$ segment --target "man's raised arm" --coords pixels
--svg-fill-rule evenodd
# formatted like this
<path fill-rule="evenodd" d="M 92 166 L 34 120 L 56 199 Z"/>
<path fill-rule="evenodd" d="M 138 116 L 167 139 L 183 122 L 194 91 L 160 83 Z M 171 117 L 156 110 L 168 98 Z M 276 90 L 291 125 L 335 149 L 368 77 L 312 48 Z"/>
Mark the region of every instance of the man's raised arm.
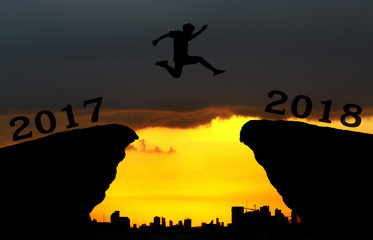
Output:
<path fill-rule="evenodd" d="M 191 39 L 193 39 L 199 35 L 200 34 L 207 29 L 208 25 L 206 25 L 202 26 L 202 27 L 198 32 L 194 33 L 191 37 Z"/>

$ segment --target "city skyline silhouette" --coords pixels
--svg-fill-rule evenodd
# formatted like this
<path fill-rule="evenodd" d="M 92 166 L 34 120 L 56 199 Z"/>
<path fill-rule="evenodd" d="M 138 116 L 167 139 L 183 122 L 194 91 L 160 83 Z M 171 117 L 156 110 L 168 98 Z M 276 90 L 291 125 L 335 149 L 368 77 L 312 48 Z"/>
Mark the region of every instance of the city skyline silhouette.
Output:
<path fill-rule="evenodd" d="M 292 212 L 291 216 L 285 216 L 280 209 L 275 208 L 275 212 L 274 216 L 270 210 L 270 206 L 265 205 L 257 209 L 249 208 L 242 206 L 235 206 L 231 207 L 231 221 L 227 223 L 221 222 L 218 216 L 215 217 L 215 225 L 223 227 L 227 227 L 230 225 L 241 225 L 250 224 L 250 222 L 244 220 L 244 216 L 256 216 L 251 220 L 252 222 L 259 221 L 259 217 L 274 217 L 282 219 L 282 223 L 294 224 L 298 224 L 301 222 L 298 216 Z M 167 223 L 167 218 L 162 215 L 158 215 L 153 218 L 153 222 L 139 224 L 135 223 L 131 224 L 130 216 L 122 216 L 119 210 L 115 210 L 110 216 L 109 221 L 98 221 L 92 218 L 91 223 L 110 223 L 115 226 L 115 225 L 124 228 L 152 227 L 171 227 L 179 225 L 179 226 L 198 227 L 202 227 L 208 224 L 214 224 L 214 218 L 208 223 L 204 222 L 200 225 L 192 225 L 191 223 L 192 219 L 188 217 L 174 221 L 175 219 L 171 217 Z M 188 220 L 186 225 L 185 220 Z"/>
<path fill-rule="evenodd" d="M 91 223 L 91 232 L 102 239 L 106 239 L 105 237 L 121 236 L 126 238 L 139 237 L 145 234 L 156 234 L 152 236 L 157 237 L 157 234 L 161 234 L 161 239 L 168 235 L 177 239 L 186 234 L 191 235 L 197 239 L 205 239 L 218 234 L 214 239 L 245 239 L 248 235 L 255 239 L 264 236 L 269 236 L 275 239 L 289 238 L 296 239 L 308 239 L 309 233 L 304 229 L 302 224 L 294 213 L 291 218 L 285 217 L 280 209 L 275 209 L 275 215 L 270 210 L 270 206 L 261 206 L 260 208 L 249 210 L 242 206 L 235 206 L 231 208 L 231 223 L 225 223 L 220 221 L 219 216 L 198 226 L 193 225 L 193 219 L 185 217 L 184 219 L 176 221 L 170 220 L 160 215 L 154 216 L 153 221 L 147 224 L 132 224 L 129 216 L 121 216 L 120 211 L 114 211 L 111 215 L 110 222 L 98 222 L 94 219 Z"/>

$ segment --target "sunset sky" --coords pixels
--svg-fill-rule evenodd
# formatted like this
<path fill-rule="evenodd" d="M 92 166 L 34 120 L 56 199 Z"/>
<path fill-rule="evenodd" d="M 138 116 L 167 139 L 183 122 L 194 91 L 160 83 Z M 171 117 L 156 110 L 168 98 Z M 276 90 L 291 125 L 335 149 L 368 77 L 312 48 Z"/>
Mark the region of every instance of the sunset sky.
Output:
<path fill-rule="evenodd" d="M 1 31 L 0 52 L 0 146 L 16 144 L 11 138 L 16 128 L 9 125 L 10 120 L 17 116 L 27 116 L 31 123 L 24 131 L 32 131 L 34 136 L 30 140 L 46 136 L 35 129 L 34 116 L 42 110 L 52 111 L 58 121 L 55 132 L 66 131 L 66 113 L 60 110 L 70 104 L 80 128 L 112 123 L 119 123 L 133 128 L 141 138 L 126 150 L 126 159 L 119 165 L 117 177 L 107 192 L 107 198 L 92 211 L 91 218 L 108 221 L 113 210 L 121 210 L 121 215 L 130 217 L 131 223 L 148 224 L 157 214 L 175 222 L 186 217 L 192 218 L 194 226 L 218 218 L 226 223 L 230 223 L 230 207 L 236 205 L 244 206 L 248 201 L 248 207 L 270 205 L 273 213 L 276 207 L 290 215 L 280 196 L 268 181 L 265 171 L 256 162 L 250 149 L 238 141 L 241 126 L 251 119 L 288 119 L 308 122 L 319 125 L 369 133 L 373 133 L 373 43 L 373 1 L 326 1 L 322 0 L 306 1 L 238 1 L 208 0 L 204 1 L 138 0 L 65 0 L 5 1 L 0 4 Z M 199 65 L 186 66 L 180 79 L 174 79 L 163 69 L 153 64 L 158 61 L 167 59 L 172 64 L 172 39 L 163 39 L 155 48 L 151 41 L 170 31 L 179 30 L 188 22 L 193 23 L 198 31 L 206 23 L 209 28 L 189 44 L 189 55 L 202 56 L 216 67 L 227 71 L 223 74 L 213 77 L 210 71 Z M 344 127 L 340 122 L 344 104 L 354 103 L 362 107 L 362 124 L 356 128 Z M 295 119 L 290 110 L 292 100 L 299 95 L 307 95 L 312 101 L 312 112 L 308 118 Z M 276 108 L 287 109 L 284 116 L 265 113 L 265 106 L 275 100 L 268 97 L 270 90 L 279 90 L 287 94 L 289 100 Z M 99 122 L 90 123 L 91 108 L 84 109 L 82 101 L 103 96 Z M 333 124 L 319 123 L 325 107 L 321 102 L 332 100 L 330 118 Z M 304 109 L 303 101 L 298 109 Z"/>

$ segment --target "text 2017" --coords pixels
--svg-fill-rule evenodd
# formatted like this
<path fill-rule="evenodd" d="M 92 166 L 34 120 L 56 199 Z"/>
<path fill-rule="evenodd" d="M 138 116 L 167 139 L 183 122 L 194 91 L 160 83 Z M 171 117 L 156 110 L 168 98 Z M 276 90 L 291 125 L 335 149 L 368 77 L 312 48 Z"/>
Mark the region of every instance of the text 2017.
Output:
<path fill-rule="evenodd" d="M 50 110 L 44 110 L 37 113 L 35 117 L 35 125 L 37 129 L 40 133 L 46 134 L 50 133 L 54 131 L 56 127 L 56 119 L 54 115 Z M 18 116 L 10 120 L 10 126 L 15 127 L 17 122 L 23 122 L 15 131 L 13 135 L 13 141 L 16 141 L 32 137 L 33 135 L 32 131 L 24 132 L 27 127 L 29 126 L 30 122 L 29 118 L 25 116 Z M 93 110 L 91 118 L 91 122 L 97 122 L 99 117 L 99 112 L 101 105 L 102 101 L 102 97 L 98 97 L 100 98 L 96 98 L 84 101 L 83 104 L 84 108 L 90 104 L 95 104 L 94 110 Z M 73 110 L 71 105 L 67 105 L 66 107 L 61 109 L 61 111 L 66 112 L 67 119 L 69 124 L 66 127 L 67 129 L 72 128 L 79 126 L 79 123 L 76 122 L 74 117 Z M 44 115 L 49 121 L 49 126 L 44 126 L 41 120 Z"/>
<path fill-rule="evenodd" d="M 360 115 L 362 112 L 362 107 L 358 105 L 354 104 L 346 104 L 343 108 L 345 113 L 341 115 L 340 120 L 342 124 L 348 127 L 358 127 L 361 123 L 361 119 Z M 311 113 L 312 109 L 312 103 L 311 99 L 307 96 L 303 95 L 297 95 L 293 100 L 291 104 L 291 111 L 294 116 L 298 118 L 304 118 L 308 117 Z M 280 97 L 279 99 L 268 104 L 265 109 L 265 112 L 282 115 L 284 115 L 286 110 L 278 106 L 284 103 L 288 100 L 288 96 L 284 92 L 277 90 L 273 90 L 268 93 L 268 97 L 272 99 L 275 95 L 279 95 Z M 320 101 L 324 106 L 323 116 L 319 120 L 320 122 L 331 123 L 330 118 L 329 120 L 332 103 L 331 99 L 327 101 Z M 300 101 L 305 101 L 305 109 L 301 113 L 298 107 Z M 353 122 L 348 122 L 345 120 L 349 117 L 354 119 Z"/>

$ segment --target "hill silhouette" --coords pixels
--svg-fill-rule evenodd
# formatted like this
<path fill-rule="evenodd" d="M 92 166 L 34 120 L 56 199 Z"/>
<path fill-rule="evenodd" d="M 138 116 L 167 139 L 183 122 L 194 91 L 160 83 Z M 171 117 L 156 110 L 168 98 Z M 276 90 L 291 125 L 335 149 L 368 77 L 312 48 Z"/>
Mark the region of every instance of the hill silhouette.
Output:
<path fill-rule="evenodd" d="M 317 235 L 329 234 L 329 236 L 367 234 L 370 229 L 363 226 L 371 222 L 372 212 L 371 207 L 372 197 L 370 192 L 371 184 L 370 161 L 372 157 L 373 135 L 324 127 L 317 126 L 299 122 L 281 121 L 256 120 L 247 122 L 242 128 L 239 140 L 252 149 L 259 164 L 264 168 L 271 183 L 283 198 L 285 204 L 297 214 L 310 231 Z"/>
<path fill-rule="evenodd" d="M 89 212 L 105 198 L 105 192 L 116 176 L 116 167 L 125 157 L 125 148 L 138 137 L 133 130 L 125 126 L 113 124 L 69 131 L 58 133 L 34 140 L 6 147 L 0 149 L 0 157 L 3 171 L 1 184 L 3 209 L 2 216 L 6 223 L 5 228 L 8 234 L 21 237 L 26 235 L 31 236 L 45 237 L 71 233 L 85 229 L 90 221 Z"/>

